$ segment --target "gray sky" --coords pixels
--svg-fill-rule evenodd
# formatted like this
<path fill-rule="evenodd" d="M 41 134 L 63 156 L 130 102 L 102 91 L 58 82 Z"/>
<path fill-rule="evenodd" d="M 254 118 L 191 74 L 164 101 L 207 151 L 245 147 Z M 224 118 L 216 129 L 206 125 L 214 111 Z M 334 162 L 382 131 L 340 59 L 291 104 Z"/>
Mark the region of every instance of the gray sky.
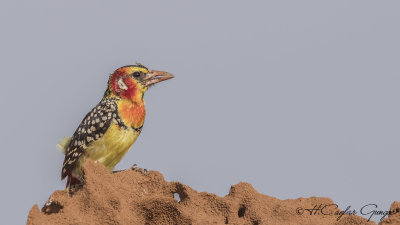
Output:
<path fill-rule="evenodd" d="M 344 209 L 349 205 L 357 211 L 364 204 L 375 203 L 383 211 L 395 200 L 400 200 L 398 172 L 400 140 L 400 108 L 398 101 L 400 94 L 400 59 L 399 1 L 347 1 L 246 1 L 120 1 L 42 1 L 0 1 L 0 46 L 2 122 L 1 134 L 2 152 L 1 174 L 3 181 L 0 188 L 2 219 L 9 224 L 23 224 L 32 205 L 38 202 L 41 207 L 53 190 L 65 188 L 65 181 L 60 182 L 60 173 L 63 156 L 55 146 L 59 139 L 72 134 L 84 116 L 102 97 L 109 74 L 119 66 L 140 62 L 152 69 L 164 70 L 175 74 L 176 78 L 151 88 L 146 94 L 147 116 L 143 131 L 133 148 L 115 169 L 125 169 L 136 163 L 142 167 L 162 172 L 167 180 L 181 181 L 199 191 L 209 191 L 222 196 L 228 193 L 230 186 L 240 181 L 250 182 L 258 191 L 281 199 L 314 196 L 330 197 Z"/>

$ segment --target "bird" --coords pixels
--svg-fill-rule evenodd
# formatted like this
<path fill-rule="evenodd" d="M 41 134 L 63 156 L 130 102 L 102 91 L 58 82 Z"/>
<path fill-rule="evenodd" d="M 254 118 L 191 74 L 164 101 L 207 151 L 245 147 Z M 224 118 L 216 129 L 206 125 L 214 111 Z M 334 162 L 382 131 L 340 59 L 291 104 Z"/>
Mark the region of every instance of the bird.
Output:
<path fill-rule="evenodd" d="M 145 118 L 146 111 L 145 106 L 144 95 L 148 88 L 157 83 L 173 78 L 175 76 L 167 72 L 151 70 L 139 63 L 136 64 L 124 66 L 117 69 L 109 76 L 107 88 L 101 101 L 89 112 L 88 112 L 71 137 L 64 138 L 57 146 L 65 155 L 64 161 L 62 166 L 61 181 L 67 177 L 66 187 L 70 190 L 74 185 L 83 184 L 84 180 L 82 169 L 83 163 L 88 159 L 103 164 L 111 173 L 115 166 L 129 150 L 141 133 Z"/>

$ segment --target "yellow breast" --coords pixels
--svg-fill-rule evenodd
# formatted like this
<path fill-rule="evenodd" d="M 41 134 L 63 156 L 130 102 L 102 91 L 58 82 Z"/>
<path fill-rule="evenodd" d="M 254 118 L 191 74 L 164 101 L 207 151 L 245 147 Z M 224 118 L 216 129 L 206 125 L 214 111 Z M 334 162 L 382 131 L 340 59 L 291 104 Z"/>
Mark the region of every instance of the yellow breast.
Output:
<path fill-rule="evenodd" d="M 103 137 L 98 140 L 94 142 L 86 149 L 85 154 L 85 158 L 89 158 L 93 160 L 101 163 L 106 166 L 109 171 L 112 171 L 116 165 L 128 151 L 132 145 L 136 140 L 140 133 L 136 131 L 131 128 L 124 129 L 115 124 L 112 124 Z"/>

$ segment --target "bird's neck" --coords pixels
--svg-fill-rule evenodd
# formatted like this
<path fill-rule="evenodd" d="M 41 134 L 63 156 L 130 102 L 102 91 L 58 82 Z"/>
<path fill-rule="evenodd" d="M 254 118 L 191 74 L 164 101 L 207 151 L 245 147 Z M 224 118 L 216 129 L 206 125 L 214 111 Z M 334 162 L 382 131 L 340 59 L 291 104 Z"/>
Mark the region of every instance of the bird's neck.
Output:
<path fill-rule="evenodd" d="M 144 125 L 143 124 L 145 119 L 146 110 L 145 112 L 145 102 L 142 97 L 141 99 L 140 97 L 140 101 L 132 101 L 132 99 L 121 99 L 118 103 L 118 108 L 119 114 L 125 124 L 133 128 L 139 128 Z"/>

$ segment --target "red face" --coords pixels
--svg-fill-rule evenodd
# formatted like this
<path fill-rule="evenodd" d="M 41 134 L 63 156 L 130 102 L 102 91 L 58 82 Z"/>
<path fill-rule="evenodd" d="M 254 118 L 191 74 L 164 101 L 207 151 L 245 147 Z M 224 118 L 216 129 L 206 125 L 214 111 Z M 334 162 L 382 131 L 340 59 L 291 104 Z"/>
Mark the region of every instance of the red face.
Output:
<path fill-rule="evenodd" d="M 146 68 L 142 66 L 126 66 L 118 69 L 111 75 L 109 83 L 111 89 L 114 95 L 118 96 L 125 99 L 130 99 L 134 101 L 141 99 L 144 93 L 148 88 L 150 86 L 156 83 L 173 78 L 174 76 L 166 72 L 160 71 L 151 71 Z"/>

